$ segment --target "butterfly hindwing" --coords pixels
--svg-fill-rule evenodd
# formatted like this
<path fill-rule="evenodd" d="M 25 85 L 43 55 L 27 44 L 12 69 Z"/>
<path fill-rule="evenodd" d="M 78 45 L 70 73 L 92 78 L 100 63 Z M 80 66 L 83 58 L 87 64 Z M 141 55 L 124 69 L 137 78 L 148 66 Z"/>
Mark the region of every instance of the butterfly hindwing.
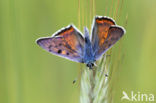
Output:
<path fill-rule="evenodd" d="M 95 58 L 97 59 L 110 48 L 123 36 L 124 32 L 125 32 L 123 28 L 118 26 L 111 26 L 109 30 L 108 31 L 108 35 L 103 44 L 100 48 L 95 54 Z"/>
<path fill-rule="evenodd" d="M 46 38 L 41 38 L 37 40 L 37 44 L 41 46 L 41 47 L 47 51 L 52 53 L 53 54 L 63 57 L 76 62 L 82 62 L 83 50 L 84 43 L 84 39 L 80 33 L 80 32 L 75 29 L 75 27 L 73 27 L 72 25 L 68 27 L 55 34 L 54 36 Z"/>

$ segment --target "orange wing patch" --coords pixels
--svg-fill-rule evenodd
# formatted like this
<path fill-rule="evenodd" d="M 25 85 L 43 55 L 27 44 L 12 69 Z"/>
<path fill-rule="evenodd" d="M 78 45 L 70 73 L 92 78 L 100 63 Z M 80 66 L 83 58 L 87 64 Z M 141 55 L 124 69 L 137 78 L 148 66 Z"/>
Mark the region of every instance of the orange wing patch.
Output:
<path fill-rule="evenodd" d="M 64 40 L 67 44 L 68 45 L 70 46 L 72 50 L 76 50 L 78 45 L 80 44 L 82 47 L 84 44 L 84 40 L 82 36 L 80 34 L 76 35 L 74 34 L 78 33 L 74 28 L 72 25 L 70 26 L 67 28 L 66 28 L 55 35 L 55 36 L 59 36 L 63 37 Z"/>

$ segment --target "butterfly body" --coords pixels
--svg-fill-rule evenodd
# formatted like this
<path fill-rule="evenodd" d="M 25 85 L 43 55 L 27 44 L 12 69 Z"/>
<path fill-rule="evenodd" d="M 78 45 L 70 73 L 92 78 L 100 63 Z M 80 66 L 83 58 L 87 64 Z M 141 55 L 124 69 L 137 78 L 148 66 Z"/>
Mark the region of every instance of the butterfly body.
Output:
<path fill-rule="evenodd" d="M 121 27 L 116 25 L 114 20 L 108 17 L 101 17 L 97 16 L 94 20 L 91 33 L 91 38 L 90 38 L 88 29 L 87 28 L 86 26 L 84 29 L 84 37 L 82 34 L 75 26 L 71 25 L 63 29 L 56 33 L 51 37 L 48 37 L 40 38 L 37 40 L 37 44 L 47 51 L 53 54 L 67 59 L 73 61 L 86 64 L 90 69 L 92 69 L 94 65 L 94 62 L 97 60 L 110 48 L 122 37 L 125 32 L 124 28 Z"/>
<path fill-rule="evenodd" d="M 88 66 L 86 67 L 92 68 L 94 65 L 95 60 L 92 46 L 91 41 L 89 36 L 89 32 L 87 28 L 87 27 L 84 28 L 85 40 L 84 53 L 83 59 L 84 63 Z"/>

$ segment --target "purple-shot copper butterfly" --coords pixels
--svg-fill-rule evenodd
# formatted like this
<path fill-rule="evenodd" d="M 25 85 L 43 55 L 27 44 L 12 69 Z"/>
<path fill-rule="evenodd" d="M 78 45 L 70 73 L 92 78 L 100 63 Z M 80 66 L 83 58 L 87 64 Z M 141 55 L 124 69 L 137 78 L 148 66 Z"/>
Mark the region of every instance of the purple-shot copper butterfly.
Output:
<path fill-rule="evenodd" d="M 84 29 L 84 37 L 82 34 L 74 25 L 70 25 L 67 27 L 62 29 L 57 32 L 51 37 L 46 37 L 37 39 L 37 44 L 47 51 L 53 54 L 67 59 L 73 61 L 81 63 L 85 63 L 87 67 L 88 67 L 91 69 L 93 68 L 95 61 L 96 61 L 110 48 L 125 34 L 125 30 L 123 27 L 116 25 L 115 21 L 112 19 L 108 17 L 104 16 L 96 16 L 94 20 L 93 21 L 91 35 L 91 37 L 89 36 L 89 32 L 86 26 Z"/>

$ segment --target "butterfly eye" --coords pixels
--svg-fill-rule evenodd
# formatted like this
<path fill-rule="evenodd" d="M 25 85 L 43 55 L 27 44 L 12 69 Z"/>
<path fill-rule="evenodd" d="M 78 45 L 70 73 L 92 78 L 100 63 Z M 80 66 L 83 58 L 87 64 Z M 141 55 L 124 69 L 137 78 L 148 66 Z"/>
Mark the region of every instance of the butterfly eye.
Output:
<path fill-rule="evenodd" d="M 91 64 L 92 68 L 94 65 L 92 62 Z"/>

